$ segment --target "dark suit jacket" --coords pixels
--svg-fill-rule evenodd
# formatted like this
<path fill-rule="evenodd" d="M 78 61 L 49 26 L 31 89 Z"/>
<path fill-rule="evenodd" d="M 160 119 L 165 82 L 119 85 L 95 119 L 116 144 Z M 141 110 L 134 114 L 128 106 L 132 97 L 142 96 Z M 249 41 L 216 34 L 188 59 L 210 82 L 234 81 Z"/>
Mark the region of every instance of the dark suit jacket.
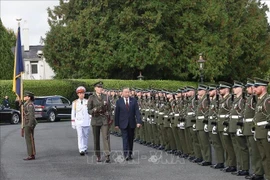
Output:
<path fill-rule="evenodd" d="M 137 101 L 135 98 L 129 97 L 129 108 L 126 107 L 125 102 L 123 98 L 118 99 L 116 103 L 115 114 L 115 126 L 119 126 L 120 129 L 126 129 L 129 124 L 130 128 L 136 128 L 136 124 L 142 124 L 140 113 Z"/>

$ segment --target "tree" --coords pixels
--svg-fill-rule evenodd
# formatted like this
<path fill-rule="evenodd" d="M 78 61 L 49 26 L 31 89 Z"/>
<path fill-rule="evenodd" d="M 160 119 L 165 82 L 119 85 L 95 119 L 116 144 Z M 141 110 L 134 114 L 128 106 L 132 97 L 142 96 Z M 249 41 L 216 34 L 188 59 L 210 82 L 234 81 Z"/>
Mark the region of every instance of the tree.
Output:
<path fill-rule="evenodd" d="M 47 61 L 53 66 L 57 78 L 109 78 L 136 79 L 140 71 L 149 79 L 164 79 L 193 80 L 199 77 L 198 65 L 196 61 L 199 57 L 199 53 L 203 53 L 204 57 L 207 61 L 204 73 L 207 81 L 216 81 L 221 79 L 230 81 L 233 79 L 244 80 L 252 75 L 263 76 L 269 68 L 269 25 L 266 18 L 267 7 L 256 0 L 228 0 L 224 1 L 214 0 L 174 0 L 170 1 L 154 0 L 147 1 L 121 0 L 102 0 L 98 1 L 72 0 L 65 2 L 61 0 L 59 6 L 48 11 L 51 29 L 47 34 L 44 51 Z M 247 68 L 252 72 L 246 71 Z"/>
<path fill-rule="evenodd" d="M 0 17 L 0 60 L 1 68 L 0 75 L 0 79 L 12 79 L 13 77 L 14 55 L 11 49 L 15 46 L 16 42 L 16 37 L 13 31 L 4 27 Z"/>

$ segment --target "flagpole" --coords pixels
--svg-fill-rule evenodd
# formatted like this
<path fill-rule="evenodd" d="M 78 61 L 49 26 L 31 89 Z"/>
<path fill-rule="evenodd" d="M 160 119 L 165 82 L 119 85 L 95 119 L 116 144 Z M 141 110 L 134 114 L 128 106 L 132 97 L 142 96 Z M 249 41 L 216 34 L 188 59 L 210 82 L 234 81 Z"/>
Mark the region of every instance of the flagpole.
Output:
<path fill-rule="evenodd" d="M 20 81 L 20 101 L 21 107 L 20 105 L 21 113 L 21 128 L 23 132 L 24 125 L 23 110 L 24 110 L 23 107 L 23 80 L 22 76 L 23 72 L 21 72 Z M 18 22 L 18 28 L 20 28 L 20 21 L 23 19 L 21 18 L 15 20 Z M 19 48 L 21 48 L 20 46 Z"/>

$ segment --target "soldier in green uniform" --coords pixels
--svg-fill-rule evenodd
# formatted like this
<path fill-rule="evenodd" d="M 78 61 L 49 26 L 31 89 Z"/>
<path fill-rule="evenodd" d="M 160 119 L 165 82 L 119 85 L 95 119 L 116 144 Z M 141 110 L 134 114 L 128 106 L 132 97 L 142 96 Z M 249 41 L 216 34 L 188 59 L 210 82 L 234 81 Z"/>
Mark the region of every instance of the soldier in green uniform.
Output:
<path fill-rule="evenodd" d="M 159 135 L 160 139 L 160 144 L 161 144 L 159 148 L 157 149 L 162 150 L 166 149 L 165 148 L 166 143 L 165 142 L 165 137 L 166 139 L 165 134 L 164 123 L 164 119 L 163 115 L 164 117 L 165 105 L 165 97 L 162 91 L 160 89 L 159 94 L 159 99 L 160 103 L 159 101 L 158 119 L 157 119 Z"/>
<path fill-rule="evenodd" d="M 172 125 L 173 120 L 174 116 L 174 107 L 173 93 L 171 92 L 167 92 L 167 99 L 166 108 L 166 112 L 164 116 L 164 127 L 168 138 L 168 142 L 169 148 L 166 148 L 170 150 L 168 151 L 166 152 L 171 154 L 177 152 L 176 141 L 173 134 Z"/>
<path fill-rule="evenodd" d="M 264 173 L 260 155 L 259 152 L 256 142 L 254 139 L 252 131 L 252 127 L 254 126 L 253 118 L 255 114 L 255 110 L 257 99 L 256 101 L 256 97 L 254 94 L 254 82 L 252 79 L 248 79 L 246 84 L 247 96 L 245 106 L 243 124 L 243 135 L 246 137 L 249 150 L 249 153 L 251 161 L 251 168 L 253 172 L 254 173 L 250 175 L 245 177 L 247 179 L 264 180 L 263 175 Z"/>
<path fill-rule="evenodd" d="M 198 138 L 202 156 L 203 157 L 203 161 L 199 163 L 199 165 L 206 166 L 210 166 L 212 161 L 211 151 L 211 147 L 209 139 L 208 130 L 204 128 L 204 121 L 207 119 L 208 115 L 208 111 L 210 102 L 208 100 L 206 96 L 206 91 L 208 87 L 206 85 L 200 84 L 198 87 L 198 104 L 196 108 L 196 131 Z"/>
<path fill-rule="evenodd" d="M 245 96 L 243 92 L 244 85 L 240 82 L 238 81 L 234 81 L 233 90 L 234 96 L 230 113 L 229 132 L 231 136 L 236 156 L 238 167 L 237 166 L 238 171 L 234 172 L 231 173 L 238 176 L 245 176 L 249 175 L 249 156 L 247 144 L 246 139 L 243 134 L 242 128 L 243 122 L 243 116 L 245 104 Z"/>
<path fill-rule="evenodd" d="M 225 172 L 232 172 L 236 171 L 236 157 L 235 155 L 231 137 L 229 133 L 228 132 L 228 128 L 230 116 L 229 117 L 232 102 L 231 98 L 230 91 L 232 85 L 230 83 L 224 82 L 219 82 L 219 91 L 222 98 L 219 101 L 218 119 L 217 124 L 218 133 L 219 133 L 225 153 L 226 160 L 225 161 L 227 167 L 223 169 L 221 169 Z"/>
<path fill-rule="evenodd" d="M 109 100 L 107 96 L 101 93 L 103 88 L 103 81 L 102 83 L 101 81 L 94 84 L 95 92 L 93 95 L 89 96 L 87 107 L 88 107 L 88 112 L 92 117 L 91 124 L 93 133 L 93 137 L 95 154 L 97 157 L 97 162 L 101 162 L 100 141 L 100 132 L 102 133 L 102 137 L 104 150 L 105 154 L 105 162 L 108 163 L 110 162 L 110 140 L 108 116 L 111 114 L 111 107 L 109 103 Z"/>
<path fill-rule="evenodd" d="M 258 101 L 256 105 L 255 112 L 254 120 L 255 128 L 255 132 L 254 134 L 261 158 L 262 163 L 265 174 L 265 179 L 270 180 L 270 97 L 268 93 L 267 92 L 268 81 L 258 78 L 254 78 L 255 93 L 258 97 Z"/>
<path fill-rule="evenodd" d="M 178 127 L 179 134 L 179 138 L 182 154 L 180 157 L 185 158 L 187 158 L 189 154 L 188 150 L 187 145 L 185 134 L 185 127 L 183 123 L 185 122 L 185 118 L 184 120 L 185 114 L 185 90 L 186 89 L 183 88 L 179 89 L 176 98 L 177 98 L 176 103 L 175 113 L 175 117 L 178 121 L 177 127 Z"/>
<path fill-rule="evenodd" d="M 34 136 L 34 130 L 37 123 L 36 119 L 35 118 L 35 110 L 33 102 L 34 100 L 34 95 L 32 92 L 26 91 L 24 97 L 24 102 L 25 100 L 23 111 L 23 122 L 22 137 L 26 136 L 25 137 L 28 155 L 28 157 L 23 160 L 34 160 L 36 154 Z"/>
<path fill-rule="evenodd" d="M 218 169 L 223 169 L 224 167 L 224 160 L 225 162 L 224 154 L 224 150 L 223 148 L 221 139 L 219 134 L 217 130 L 217 120 L 219 100 L 219 96 L 217 92 L 217 86 L 215 85 L 209 85 L 208 89 L 210 100 L 210 105 L 208 113 L 208 122 L 206 122 L 206 124 L 208 123 L 207 130 L 209 131 L 209 135 L 212 142 L 213 150 L 214 148 L 217 163 L 210 166 L 211 168 Z"/>
<path fill-rule="evenodd" d="M 190 86 L 189 86 L 186 88 L 188 100 L 187 104 L 185 130 L 186 128 L 189 132 L 186 135 L 186 141 L 188 142 L 192 142 L 192 147 L 191 155 L 190 156 L 189 160 L 195 163 L 199 163 L 203 161 L 200 147 L 198 137 L 196 131 L 196 115 L 195 113 L 197 100 L 197 96 L 195 92 L 195 88 Z M 192 154 L 192 150 L 194 152 L 194 154 Z M 191 143 L 187 143 L 190 144 L 191 144 Z"/>

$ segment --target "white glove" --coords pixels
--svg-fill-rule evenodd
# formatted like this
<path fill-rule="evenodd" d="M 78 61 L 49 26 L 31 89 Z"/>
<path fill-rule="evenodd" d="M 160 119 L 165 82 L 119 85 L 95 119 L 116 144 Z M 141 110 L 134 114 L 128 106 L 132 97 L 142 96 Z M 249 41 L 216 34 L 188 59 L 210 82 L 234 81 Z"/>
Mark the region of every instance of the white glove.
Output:
<path fill-rule="evenodd" d="M 217 134 L 217 127 L 215 126 L 213 126 L 212 130 L 212 134 Z"/>
<path fill-rule="evenodd" d="M 208 132 L 208 125 L 206 123 L 204 126 L 204 131 L 207 132 Z"/>
<path fill-rule="evenodd" d="M 76 129 L 76 126 L 74 125 L 72 125 L 72 129 Z"/>
<path fill-rule="evenodd" d="M 243 133 L 241 129 L 237 129 L 236 135 L 239 136 L 243 136 Z"/>

